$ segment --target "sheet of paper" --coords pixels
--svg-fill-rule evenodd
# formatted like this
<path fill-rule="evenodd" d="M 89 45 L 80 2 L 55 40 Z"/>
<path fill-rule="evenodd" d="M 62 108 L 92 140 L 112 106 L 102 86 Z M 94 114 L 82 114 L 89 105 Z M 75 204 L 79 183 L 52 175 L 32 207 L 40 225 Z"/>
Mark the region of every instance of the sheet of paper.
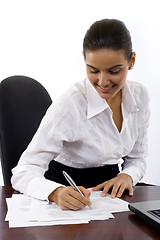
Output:
<path fill-rule="evenodd" d="M 27 227 L 44 226 L 62 225 L 75 224 L 87 224 L 90 222 L 87 220 L 83 220 L 83 221 L 78 219 L 76 220 L 70 220 L 54 221 L 49 221 L 45 222 L 41 221 L 43 222 L 38 221 L 32 222 L 34 221 L 12 221 L 14 220 L 9 221 L 9 228 L 12 228 Z"/>
<path fill-rule="evenodd" d="M 11 197 L 13 198 L 6 198 L 6 202 L 7 202 L 8 209 L 5 221 L 14 220 L 29 220 L 28 216 L 28 212 L 30 208 L 32 200 L 32 199 L 24 195 L 20 194 L 15 194 Z"/>
<path fill-rule="evenodd" d="M 92 191 L 91 189 L 92 202 L 96 201 L 95 202 L 96 206 L 97 204 L 96 208 L 98 208 L 98 204 L 100 209 L 105 208 L 103 209 L 112 213 L 120 212 L 129 211 L 128 208 L 128 202 L 125 201 L 121 199 L 117 198 L 112 199 L 110 195 L 110 193 L 109 195 L 108 193 L 106 197 L 102 197 L 102 191 Z"/>
<path fill-rule="evenodd" d="M 6 198 L 8 209 L 5 221 L 9 221 L 9 227 L 16 227 L 37 226 L 57 225 L 66 224 L 74 224 L 87 223 L 92 220 L 106 220 L 110 218 L 114 218 L 112 213 L 124 211 L 128 211 L 128 203 L 122 200 L 117 198 L 113 199 L 108 194 L 105 198 L 101 196 L 102 192 L 100 191 L 94 192 L 90 188 L 91 194 L 92 210 L 88 207 L 77 211 L 67 210 L 65 211 L 60 209 L 58 205 L 54 203 L 47 203 L 47 202 L 34 199 L 22 194 L 15 194 L 10 198 Z"/>

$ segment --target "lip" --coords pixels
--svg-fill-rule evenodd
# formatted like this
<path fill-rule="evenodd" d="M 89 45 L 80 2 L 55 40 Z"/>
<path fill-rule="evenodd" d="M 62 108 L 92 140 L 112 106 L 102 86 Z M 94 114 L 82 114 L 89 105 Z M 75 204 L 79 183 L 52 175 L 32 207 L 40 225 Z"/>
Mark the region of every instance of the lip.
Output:
<path fill-rule="evenodd" d="M 109 88 L 105 89 L 98 85 L 99 88 L 101 92 L 106 93 L 110 93 L 115 85 L 114 85 Z"/>

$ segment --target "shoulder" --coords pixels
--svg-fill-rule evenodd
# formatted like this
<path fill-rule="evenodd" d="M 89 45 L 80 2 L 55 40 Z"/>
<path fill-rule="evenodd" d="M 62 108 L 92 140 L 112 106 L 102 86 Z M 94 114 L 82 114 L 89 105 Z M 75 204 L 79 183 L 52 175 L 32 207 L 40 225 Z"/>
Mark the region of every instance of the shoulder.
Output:
<path fill-rule="evenodd" d="M 127 81 L 127 85 L 128 85 L 130 89 L 133 93 L 133 94 L 137 95 L 135 94 L 142 94 L 142 93 L 146 95 L 148 95 L 148 91 L 146 87 L 141 83 L 132 81 Z"/>
<path fill-rule="evenodd" d="M 80 108 L 84 108 L 86 104 L 86 80 L 83 81 L 75 83 L 72 87 L 67 90 L 61 95 L 56 99 L 55 99 L 51 105 L 48 110 L 48 114 L 52 115 L 54 117 L 55 115 L 66 116 L 67 114 L 74 115 L 76 111 L 77 112 L 78 112 Z"/>
<path fill-rule="evenodd" d="M 127 81 L 127 84 L 135 100 L 139 107 L 140 106 L 148 105 L 148 104 L 150 100 L 150 99 L 149 95 L 148 90 L 142 83 L 131 81 Z"/>

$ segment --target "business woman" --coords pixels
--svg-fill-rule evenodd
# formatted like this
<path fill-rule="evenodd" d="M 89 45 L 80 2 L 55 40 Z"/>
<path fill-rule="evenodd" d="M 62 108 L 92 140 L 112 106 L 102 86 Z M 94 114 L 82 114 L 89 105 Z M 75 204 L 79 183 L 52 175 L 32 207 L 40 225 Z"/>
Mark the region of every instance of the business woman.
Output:
<path fill-rule="evenodd" d="M 115 19 L 104 19 L 94 23 L 86 33 L 83 43 L 83 54 L 86 67 L 87 79 L 76 83 L 50 106 L 29 146 L 22 155 L 17 166 L 12 170 L 13 174 L 11 181 L 14 188 L 23 193 L 42 200 L 47 200 L 55 202 L 63 209 L 68 209 L 77 210 L 83 208 L 87 205 L 91 205 L 90 198 L 90 192 L 84 186 L 91 186 L 94 191 L 103 190 L 101 195 L 105 197 L 110 189 L 112 198 L 121 197 L 124 191 L 128 190 L 130 196 L 133 196 L 133 187 L 144 175 L 146 166 L 147 146 L 147 131 L 149 119 L 149 98 L 145 87 L 139 83 L 126 80 L 128 71 L 132 69 L 135 63 L 136 54 L 132 50 L 132 43 L 130 34 L 124 23 Z M 68 172 L 78 185 L 84 196 L 79 193 L 69 186 L 62 173 L 62 171 Z M 122 159 L 123 162 L 119 170 L 119 168 Z"/>

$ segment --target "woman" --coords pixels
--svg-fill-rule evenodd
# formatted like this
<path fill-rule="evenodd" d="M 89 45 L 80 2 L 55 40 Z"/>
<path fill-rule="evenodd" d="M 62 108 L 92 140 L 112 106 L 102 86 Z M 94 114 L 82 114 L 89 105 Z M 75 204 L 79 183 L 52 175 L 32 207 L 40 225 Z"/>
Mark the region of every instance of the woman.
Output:
<path fill-rule="evenodd" d="M 92 205 L 89 198 L 90 192 L 83 186 L 91 186 L 94 191 L 103 189 L 102 194 L 104 198 L 111 189 L 111 197 L 121 197 L 125 189 L 129 190 L 129 195 L 133 196 L 133 186 L 143 177 L 146 165 L 147 145 L 147 132 L 149 116 L 148 100 L 148 95 L 145 88 L 138 83 L 126 81 L 128 70 L 132 69 L 135 63 L 135 54 L 132 50 L 132 44 L 130 34 L 123 22 L 116 20 L 105 19 L 100 21 L 95 22 L 86 33 L 83 44 L 83 53 L 86 65 L 87 79 L 76 84 L 52 104 L 45 115 L 37 132 L 26 150 L 22 155 L 18 164 L 13 170 L 12 184 L 15 189 L 31 196 L 44 200 L 48 200 L 56 202 L 63 209 L 71 209 L 75 210 L 83 208 L 87 205 Z M 65 171 L 71 175 L 85 196 L 83 196 L 70 187 L 63 176 L 62 171 Z M 122 169 L 120 174 L 118 165 L 121 161 L 123 159 Z"/>

